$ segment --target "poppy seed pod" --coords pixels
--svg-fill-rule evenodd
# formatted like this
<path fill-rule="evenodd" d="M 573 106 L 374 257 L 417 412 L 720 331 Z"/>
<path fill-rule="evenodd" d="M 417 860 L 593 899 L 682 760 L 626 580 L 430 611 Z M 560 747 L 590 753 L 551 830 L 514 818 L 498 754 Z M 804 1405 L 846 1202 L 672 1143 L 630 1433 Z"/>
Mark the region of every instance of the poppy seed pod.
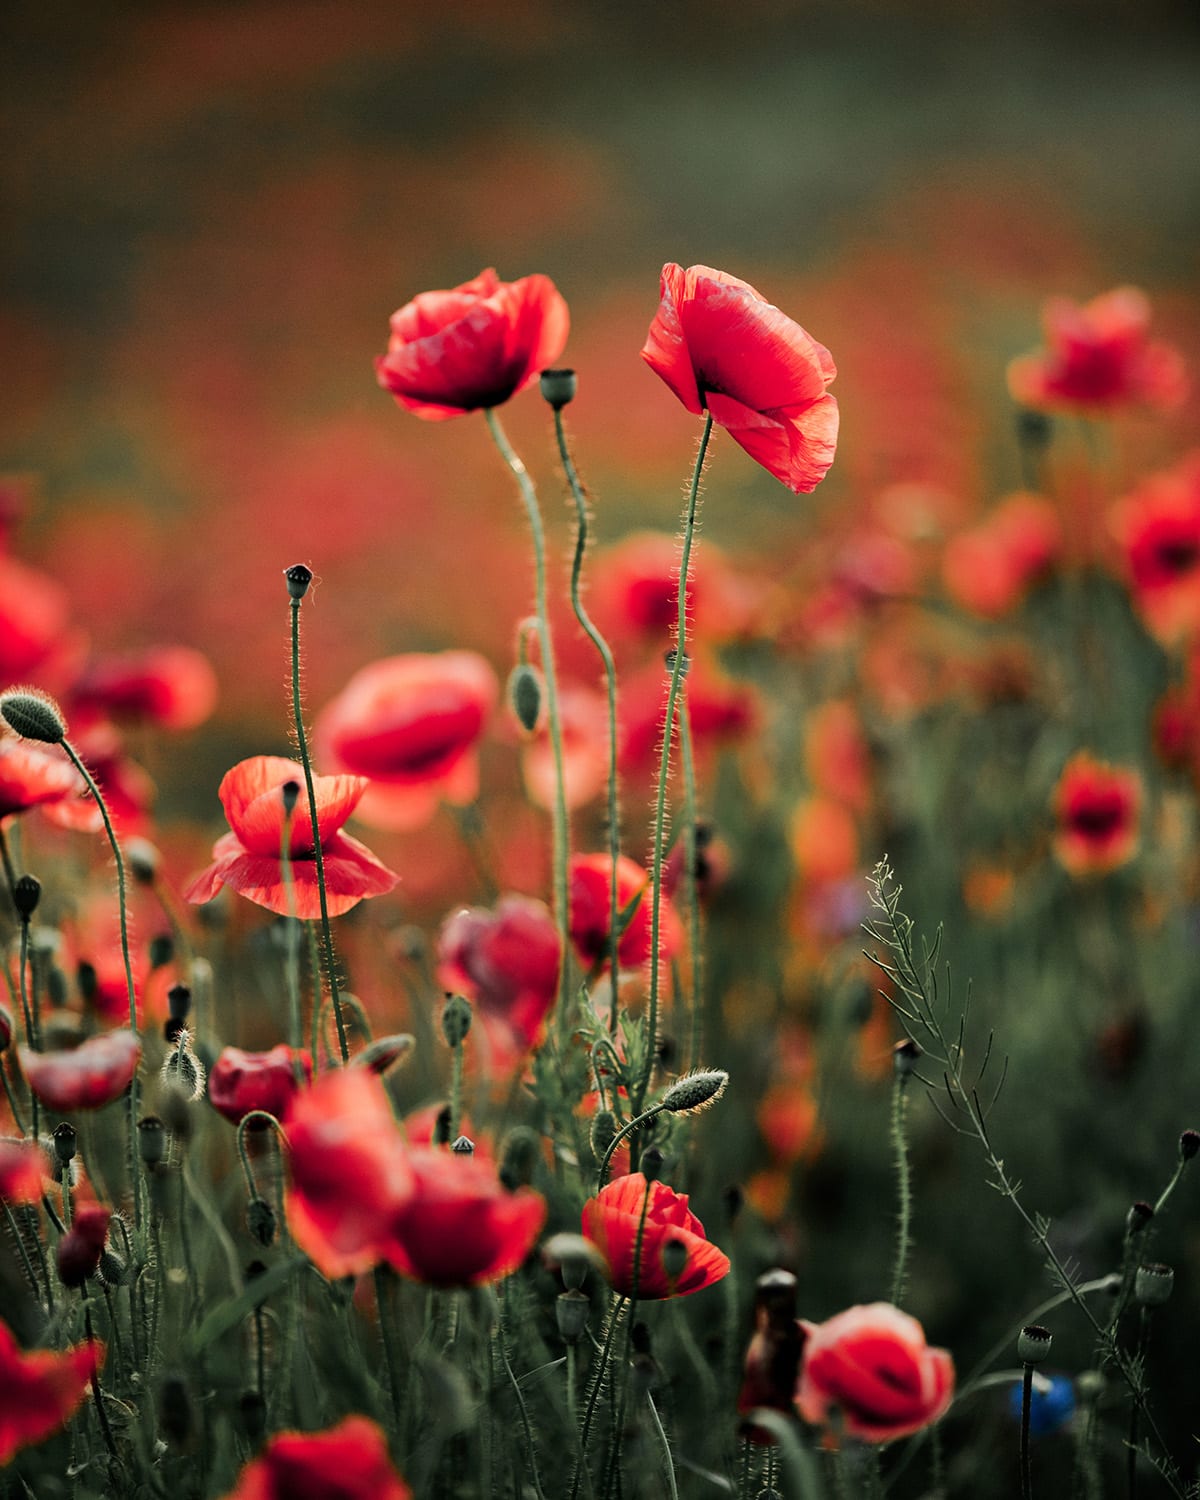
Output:
<path fill-rule="evenodd" d="M 36 877 L 25 873 L 17 880 L 12 890 L 13 902 L 20 919 L 27 923 L 35 912 L 39 903 L 42 887 Z"/>
<path fill-rule="evenodd" d="M 1182 1161 L 1191 1161 L 1200 1151 L 1200 1132 L 1193 1129 L 1188 1129 L 1182 1132 L 1179 1142 L 1179 1154 Z"/>
<path fill-rule="evenodd" d="M 294 600 L 298 601 L 304 598 L 313 579 L 312 570 L 302 563 L 291 566 L 284 570 L 289 596 Z"/>
<path fill-rule="evenodd" d="M 146 1116 L 139 1120 L 137 1125 L 139 1154 L 143 1163 L 148 1166 L 153 1166 L 162 1161 L 165 1152 L 166 1130 L 162 1120 L 156 1116 Z"/>
<path fill-rule="evenodd" d="M 1128 1211 L 1126 1218 L 1126 1232 L 1130 1235 L 1134 1235 L 1143 1231 L 1153 1218 L 1155 1211 L 1153 1205 L 1143 1200 L 1138 1200 L 1133 1203 Z"/>
<path fill-rule="evenodd" d="M 906 1079 L 912 1075 L 922 1055 L 922 1050 L 918 1044 L 909 1037 L 897 1043 L 893 1050 L 893 1071 L 897 1078 Z"/>
<path fill-rule="evenodd" d="M 1174 1269 L 1164 1264 L 1144 1264 L 1139 1266 L 1135 1275 L 1134 1296 L 1139 1305 L 1145 1308 L 1156 1308 L 1166 1303 L 1172 1294 L 1174 1279 Z"/>
<path fill-rule="evenodd" d="M 573 369 L 546 369 L 541 372 L 539 384 L 542 397 L 555 411 L 560 410 L 575 399 L 578 389 L 578 381 L 576 373 Z"/>
<path fill-rule="evenodd" d="M 617 1119 L 611 1110 L 598 1110 L 593 1118 L 590 1133 L 590 1147 L 597 1161 L 602 1159 L 618 1133 Z"/>
<path fill-rule="evenodd" d="M 1052 1334 L 1042 1325 L 1028 1325 L 1021 1330 L 1017 1340 L 1017 1357 L 1026 1365 L 1037 1365 L 1043 1363 L 1050 1355 L 1052 1344 Z"/>
<path fill-rule="evenodd" d="M 46 695 L 30 690 L 11 690 L 0 695 L 0 716 L 19 737 L 51 744 L 60 744 L 66 738 L 66 727 L 61 710 L 55 701 Z"/>
<path fill-rule="evenodd" d="M 76 1155 L 77 1145 L 77 1134 L 75 1126 L 68 1122 L 64 1121 L 57 1126 L 53 1132 L 54 1153 L 59 1167 L 65 1168 Z"/>
<path fill-rule="evenodd" d="M 581 1339 L 586 1328 L 590 1307 L 590 1302 L 587 1296 L 577 1289 L 568 1289 L 557 1297 L 555 1307 L 556 1319 L 559 1332 L 565 1343 L 574 1345 Z"/>

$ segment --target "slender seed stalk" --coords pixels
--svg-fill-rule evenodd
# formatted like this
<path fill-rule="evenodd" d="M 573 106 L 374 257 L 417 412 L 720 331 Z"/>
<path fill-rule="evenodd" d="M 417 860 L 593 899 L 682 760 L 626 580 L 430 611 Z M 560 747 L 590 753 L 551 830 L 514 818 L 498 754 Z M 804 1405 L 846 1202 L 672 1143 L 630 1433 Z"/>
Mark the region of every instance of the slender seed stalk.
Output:
<path fill-rule="evenodd" d="M 663 1467 L 666 1476 L 670 1500 L 679 1500 L 679 1496 L 670 1444 L 664 1429 L 651 1392 L 647 1391 L 646 1396 L 651 1416 L 652 1425 L 662 1448 L 664 1463 Z"/>
<path fill-rule="evenodd" d="M 383 1347 L 393 1418 L 398 1432 L 402 1418 L 401 1386 L 398 1366 L 392 1341 L 389 1296 L 388 1270 L 382 1264 L 375 1267 L 373 1274 L 381 1339 Z"/>
<path fill-rule="evenodd" d="M 11 1236 L 16 1246 L 34 1297 L 39 1297 L 41 1289 L 37 1276 L 27 1250 L 24 1239 L 7 1200 L 0 1198 L 0 1203 L 3 1207 Z M 49 1282 L 47 1277 L 46 1291 L 50 1292 Z"/>
<path fill-rule="evenodd" d="M 19 962 L 19 989 L 27 1040 L 31 1049 L 39 1051 L 38 1027 L 34 1018 L 29 996 L 27 981 L 29 922 L 28 917 L 22 917 L 21 924 Z M 30 1097 L 32 1132 L 33 1139 L 38 1141 L 40 1130 L 40 1101 L 35 1091 L 30 1087 Z"/>
<path fill-rule="evenodd" d="M 1022 1494 L 1022 1500 L 1032 1500 L 1031 1458 L 1030 1451 L 1030 1424 L 1034 1367 L 1026 1362 L 1023 1368 L 1020 1448 L 1020 1459 Z"/>

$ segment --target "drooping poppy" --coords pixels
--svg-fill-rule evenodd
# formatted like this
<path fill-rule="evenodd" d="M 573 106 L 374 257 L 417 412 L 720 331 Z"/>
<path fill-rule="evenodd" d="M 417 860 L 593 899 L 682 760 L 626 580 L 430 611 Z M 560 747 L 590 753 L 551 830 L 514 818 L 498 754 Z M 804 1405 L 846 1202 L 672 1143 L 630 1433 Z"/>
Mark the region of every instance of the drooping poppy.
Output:
<path fill-rule="evenodd" d="M 612 1288 L 621 1295 L 655 1300 L 696 1293 L 722 1279 L 730 1270 L 730 1260 L 706 1238 L 703 1223 L 690 1211 L 687 1195 L 680 1194 L 661 1181 L 648 1182 L 642 1173 L 633 1173 L 609 1183 L 583 1206 L 582 1232 L 604 1255 Z M 641 1257 L 636 1253 L 641 1232 Z"/>
<path fill-rule="evenodd" d="M 830 352 L 744 281 L 706 266 L 681 267 L 669 262 L 662 270 L 660 305 L 641 355 L 692 414 L 707 411 L 753 458 L 795 493 L 812 492 L 833 463 L 838 429 L 838 403 L 825 390 L 837 373 Z"/>
<path fill-rule="evenodd" d="M 484 658 L 468 650 L 425 654 L 415 653 L 381 659 L 360 669 L 318 717 L 313 735 L 322 763 L 339 772 L 371 779 L 354 812 L 369 826 L 392 829 L 413 829 L 431 820 L 441 800 L 463 805 L 477 796 L 479 783 L 477 746 L 500 691 L 495 674 Z"/>
<path fill-rule="evenodd" d="M 196 905 L 211 900 L 225 883 L 257 904 L 283 916 L 293 911 L 301 919 L 315 919 L 321 912 L 309 806 L 301 764 L 280 757 L 259 756 L 237 763 L 222 779 L 218 793 L 232 830 L 214 845 L 214 863 L 192 881 L 183 894 Z M 364 776 L 339 775 L 313 777 L 329 915 L 341 915 L 366 897 L 390 891 L 400 878 L 385 867 L 363 844 L 341 831 L 368 786 Z M 291 903 L 280 854 L 285 815 L 282 788 L 292 782 L 299 788 L 290 828 Z"/>
<path fill-rule="evenodd" d="M 1074 876 L 1104 875 L 1128 862 L 1137 853 L 1142 793 L 1141 778 L 1135 769 L 1112 766 L 1081 750 L 1065 765 L 1053 797 L 1055 817 L 1054 852 L 1060 863 Z"/>
<path fill-rule="evenodd" d="M 574 855 L 569 864 L 570 937 L 581 959 L 590 966 L 605 958 L 609 951 L 611 876 L 612 862 L 608 854 Z M 617 895 L 618 923 L 636 898 L 640 898 L 618 940 L 618 962 L 624 970 L 637 969 L 651 958 L 652 910 L 649 872 L 624 855 L 617 861 Z M 664 895 L 660 902 L 660 957 L 669 958 L 680 952 L 683 945 L 683 926 L 673 906 Z"/>
<path fill-rule="evenodd" d="M 153 646 L 140 651 L 98 656 L 91 660 L 72 692 L 72 707 L 105 715 L 118 720 L 150 724 L 170 730 L 193 729 L 211 715 L 217 699 L 217 679 L 211 664 L 203 652 L 180 645 Z"/>
<path fill-rule="evenodd" d="M 41 1053 L 23 1045 L 18 1050 L 21 1066 L 30 1088 L 46 1106 L 61 1113 L 98 1109 L 120 1097 L 129 1086 L 136 1072 L 141 1052 L 139 1040 L 128 1030 L 116 1030 L 89 1038 L 69 1051 Z"/>
<path fill-rule="evenodd" d="M 569 326 L 568 307 L 549 277 L 534 274 L 511 283 L 500 281 L 495 270 L 489 269 L 454 289 L 423 292 L 392 315 L 388 351 L 374 363 L 378 382 L 399 404 L 425 420 L 443 420 L 501 404 L 533 382 L 544 368 L 555 364 L 565 347 Z"/>
<path fill-rule="evenodd" d="M 8 1325 L 0 1320 L 0 1467 L 6 1465 L 19 1450 L 41 1441 L 62 1427 L 81 1405 L 91 1379 L 104 1360 L 104 1345 L 93 1338 L 61 1352 L 49 1350 L 22 1351 Z"/>
<path fill-rule="evenodd" d="M 350 1416 L 330 1429 L 317 1433 L 281 1432 L 271 1437 L 260 1455 L 243 1467 L 236 1486 L 224 1500 L 411 1500 L 411 1491 L 392 1465 L 384 1432 L 376 1423 L 362 1416 Z"/>
<path fill-rule="evenodd" d="M 1195 452 L 1171 471 L 1151 476 L 1114 507 L 1110 517 L 1111 528 L 1121 549 L 1122 561 L 1135 605 L 1153 634 L 1168 645 L 1200 631 L 1200 452 Z"/>
<path fill-rule="evenodd" d="M 227 1120 L 236 1125 L 251 1111 L 262 1110 L 282 1119 L 298 1089 L 297 1064 L 303 1077 L 311 1081 L 312 1065 L 309 1054 L 282 1043 L 267 1051 L 253 1052 L 230 1046 L 224 1048 L 209 1072 L 207 1093 L 209 1101 Z"/>
<path fill-rule="evenodd" d="M 838 1430 L 866 1442 L 884 1442 L 913 1433 L 939 1419 L 953 1398 L 955 1376 L 952 1358 L 946 1350 L 928 1347 L 921 1323 L 886 1302 L 852 1307 L 819 1325 L 802 1322 L 805 1339 L 796 1403 L 801 1417 L 813 1424 L 835 1423 Z"/>

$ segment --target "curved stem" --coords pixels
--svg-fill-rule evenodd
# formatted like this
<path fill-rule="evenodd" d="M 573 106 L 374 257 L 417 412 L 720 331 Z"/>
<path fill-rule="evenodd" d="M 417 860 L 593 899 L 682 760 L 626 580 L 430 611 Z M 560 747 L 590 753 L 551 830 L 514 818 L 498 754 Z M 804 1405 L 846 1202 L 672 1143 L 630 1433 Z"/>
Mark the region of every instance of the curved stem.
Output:
<path fill-rule="evenodd" d="M 616 1134 L 606 1150 L 599 1167 L 597 1192 L 603 1189 L 611 1160 L 620 1144 L 641 1126 L 662 1112 L 662 1105 L 658 1104 L 645 1111 L 633 1119 Z"/>
<path fill-rule="evenodd" d="M 300 992 L 299 955 L 299 923 L 296 912 L 295 887 L 291 862 L 290 845 L 294 808 L 288 805 L 285 810 L 281 833 L 280 858 L 288 912 L 285 922 L 285 978 L 289 1010 L 289 1042 L 293 1055 L 293 1072 L 298 1086 L 304 1086 L 303 1068 L 300 1058 L 303 1043 Z"/>

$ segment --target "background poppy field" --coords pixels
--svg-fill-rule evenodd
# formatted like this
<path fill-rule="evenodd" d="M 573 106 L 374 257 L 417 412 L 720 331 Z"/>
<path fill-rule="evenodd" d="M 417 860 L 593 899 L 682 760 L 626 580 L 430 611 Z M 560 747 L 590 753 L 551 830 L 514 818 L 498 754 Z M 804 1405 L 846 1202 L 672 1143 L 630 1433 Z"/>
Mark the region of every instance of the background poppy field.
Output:
<path fill-rule="evenodd" d="M 401 1116 L 448 1099 L 454 1063 L 439 1031 L 443 988 L 477 985 L 490 938 L 473 928 L 438 946 L 447 918 L 508 896 L 551 901 L 549 746 L 523 732 L 503 693 L 533 601 L 527 526 L 481 417 L 417 422 L 375 384 L 391 312 L 425 289 L 544 272 L 567 300 L 579 393 L 565 417 L 594 513 L 585 598 L 615 647 L 621 687 L 623 851 L 642 869 L 648 853 L 678 514 L 700 427 L 640 359 L 666 261 L 742 276 L 832 351 L 842 428 L 833 469 L 814 494 L 794 496 L 716 431 L 695 560 L 689 689 L 703 822 L 703 1056 L 666 1013 L 661 1081 L 698 1062 L 731 1075 L 722 1099 L 667 1137 L 668 1171 L 733 1269 L 722 1284 L 644 1310 L 657 1391 L 681 1495 L 806 1493 L 780 1448 L 739 1446 L 736 1405 L 759 1275 L 782 1266 L 798 1278 L 797 1316 L 815 1323 L 891 1296 L 898 1190 L 891 1126 L 900 989 L 866 959 L 872 869 L 886 856 L 923 940 L 943 931 L 935 974 L 951 1040 L 970 988 L 965 1050 L 986 1072 L 990 1143 L 1063 1266 L 1085 1284 L 1137 1257 L 1175 1269 L 1172 1299 L 1151 1318 L 1145 1373 L 1165 1476 L 1139 1459 L 1138 1492 L 1182 1495 L 1194 1481 L 1200 1233 L 1189 1172 L 1138 1241 L 1127 1227 L 1131 1204 L 1157 1201 L 1178 1167 L 1180 1132 L 1200 1124 L 1197 1003 L 1200 555 L 1197 25 L 1178 5 L 785 4 L 614 6 L 517 0 L 428 9 L 384 3 L 74 5 L 11 6 L 1 19 L 0 288 L 0 687 L 29 682 L 64 699 L 126 837 L 153 841 L 165 896 L 133 890 L 133 938 L 143 1024 L 156 1044 L 189 949 L 213 965 L 196 1051 L 269 1050 L 285 1039 L 281 925 L 230 889 L 204 907 L 182 901 L 226 830 L 217 785 L 249 756 L 291 756 L 286 566 L 304 561 L 317 575 L 303 609 L 305 705 L 316 720 L 367 664 L 396 653 L 474 651 L 496 674 L 479 745 L 479 800 L 402 829 L 350 827 L 399 883 L 338 921 L 339 954 L 376 1035 L 411 1032 L 417 1044 L 386 1085 Z M 1019 1371 L 1014 1330 L 1057 1290 L 1053 1271 L 935 1074 L 906 1090 L 914 1237 L 903 1307 L 966 1376 L 1008 1334 L 993 1369 Z M 107 845 L 85 819 L 13 811 L 3 825 L 44 887 L 45 983 L 69 1035 L 121 1025 L 125 998 Z M 1149 299 L 1148 338 L 1177 350 L 1189 378 L 1177 399 L 1025 412 L 1009 392 L 1009 363 L 1045 346 L 1044 304 L 1134 286 Z M 571 616 L 566 579 L 574 523 L 547 407 L 533 387 L 504 407 L 504 424 L 541 490 L 579 855 L 604 851 L 606 718 L 596 657 Z M 1098 1394 L 1094 1329 L 1067 1305 L 1045 1315 L 1069 1398 L 1033 1432 L 1035 1493 L 1125 1494 L 1130 1398 L 1111 1367 Z M 888 1447 L 879 1480 L 893 1496 L 1016 1494 L 1018 1426 L 1005 1382 L 949 1410 L 936 1444 Z M 463 1317 L 458 1359 L 428 1364 L 390 1455 L 417 1495 L 485 1493 L 459 1449 L 488 1344 L 482 1302 Z M 230 1421 L 243 1352 L 225 1334 L 203 1375 L 162 1362 L 153 1374 L 186 1390 L 191 1425 L 162 1428 L 167 1468 L 222 1496 L 265 1437 Z M 270 1430 L 379 1414 L 338 1340 L 375 1316 L 367 1277 L 315 1317 L 310 1392 Z M 462 1114 L 498 1161 L 535 1023 L 467 1059 Z M 105 1494 L 67 1430 L 0 1471 L 6 1495 Z M 230 1191 L 219 1205 L 243 1261 L 254 1261 L 232 1131 L 207 1104 L 194 1153 Z M 59 1346 L 25 1305 L 20 1262 L 0 1232 L 2 1311 L 25 1345 Z M 538 1264 L 519 1288 L 548 1360 L 566 1357 L 549 1308 L 562 1285 Z M 665 1494 L 656 1438 L 638 1429 L 622 1494 Z M 455 1315 L 404 1285 L 396 1324 L 446 1340 Z M 119 710 L 130 654 L 169 647 L 154 688 Z M 550 1203 L 545 1233 L 581 1227 L 569 1193 L 548 1188 L 552 1152 L 530 1171 Z M 535 1381 L 529 1405 L 548 1469 L 563 1413 Z M 876 1477 L 817 1454 L 817 1481 L 872 1495 Z M 521 1494 L 530 1476 L 521 1445 L 493 1469 L 495 1494 Z M 122 1104 L 97 1116 L 115 1144 L 86 1146 L 121 1171 Z M 423 1401 L 446 1416 L 428 1445 L 406 1447 Z M 1097 768 L 1114 805 L 1076 815 Z M 591 1330 L 602 1338 L 603 1283 L 591 1276 Z M 17 975 L 20 923 L 5 908 L 3 932 Z"/>

